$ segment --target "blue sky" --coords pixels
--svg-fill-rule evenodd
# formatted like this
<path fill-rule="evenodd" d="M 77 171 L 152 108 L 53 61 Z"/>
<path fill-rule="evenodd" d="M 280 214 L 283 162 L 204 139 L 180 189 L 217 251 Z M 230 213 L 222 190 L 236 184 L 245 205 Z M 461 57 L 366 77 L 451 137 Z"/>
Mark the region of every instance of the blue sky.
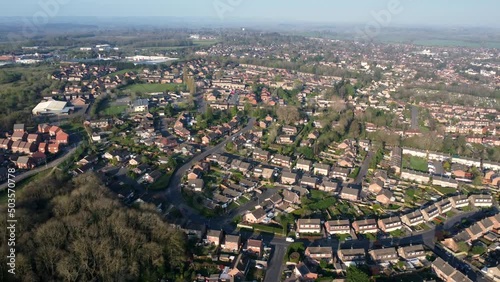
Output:
<path fill-rule="evenodd" d="M 390 24 L 395 25 L 484 26 L 500 27 L 500 18 L 497 14 L 500 9 L 500 0 L 348 0 L 178 0 L 174 1 L 170 0 L 9 0 L 3 1 L 0 16 L 20 16 L 29 18 L 44 10 L 43 3 L 53 3 L 59 1 L 58 7 L 48 9 L 54 12 L 55 17 L 64 16 L 92 16 L 105 17 L 144 16 L 185 17 L 211 19 L 222 21 L 239 20 L 269 20 L 281 22 L 288 21 L 334 23 L 367 23 L 375 19 L 374 14 L 382 10 L 388 11 L 387 5 L 394 4 L 397 12 L 391 12 Z"/>

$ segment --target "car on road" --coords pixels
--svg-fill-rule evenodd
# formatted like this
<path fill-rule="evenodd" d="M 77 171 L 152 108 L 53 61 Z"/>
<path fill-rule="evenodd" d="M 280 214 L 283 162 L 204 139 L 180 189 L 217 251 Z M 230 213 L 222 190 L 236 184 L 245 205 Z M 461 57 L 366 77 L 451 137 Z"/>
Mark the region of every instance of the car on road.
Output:
<path fill-rule="evenodd" d="M 296 241 L 292 238 L 291 237 L 287 237 L 286 240 L 286 242 L 293 242 Z"/>

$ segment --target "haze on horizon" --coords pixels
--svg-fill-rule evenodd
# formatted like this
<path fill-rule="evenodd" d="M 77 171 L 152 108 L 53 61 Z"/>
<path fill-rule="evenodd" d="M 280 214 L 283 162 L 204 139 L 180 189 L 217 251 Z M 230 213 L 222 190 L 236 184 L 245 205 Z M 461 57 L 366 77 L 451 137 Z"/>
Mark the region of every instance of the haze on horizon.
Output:
<path fill-rule="evenodd" d="M 290 0 L 187 0 L 180 1 L 164 0 L 48 0 L 20 0 L 4 2 L 0 11 L 0 17 L 24 17 L 30 19 L 39 12 L 48 9 L 51 18 L 66 17 L 96 17 L 103 18 L 126 17 L 151 17 L 184 18 L 191 21 L 214 20 L 222 22 L 239 21 L 299 22 L 322 23 L 367 23 L 374 20 L 381 11 L 390 11 L 389 25 L 403 25 L 482 27 L 500 27 L 500 22 L 496 12 L 500 10 L 500 1 L 496 0 L 473 1 L 463 0 L 444 0 L 440 1 L 422 0 L 368 0 L 346 1 L 318 0 L 314 1 Z"/>

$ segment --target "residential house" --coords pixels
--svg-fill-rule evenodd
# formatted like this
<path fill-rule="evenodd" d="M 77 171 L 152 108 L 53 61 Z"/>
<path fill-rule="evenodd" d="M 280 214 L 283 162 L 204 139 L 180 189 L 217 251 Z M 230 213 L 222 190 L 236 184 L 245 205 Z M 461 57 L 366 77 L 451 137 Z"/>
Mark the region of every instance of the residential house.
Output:
<path fill-rule="evenodd" d="M 428 183 L 430 180 L 429 174 L 420 172 L 403 169 L 401 171 L 401 178 L 411 181 L 414 181 L 418 183 Z"/>
<path fill-rule="evenodd" d="M 11 138 L 11 140 L 15 142 L 16 141 L 26 141 L 28 134 L 25 132 L 23 132 L 17 131 L 13 133 L 10 138 Z"/>
<path fill-rule="evenodd" d="M 16 163 L 16 167 L 17 167 L 20 169 L 25 169 L 29 170 L 34 168 L 35 167 L 35 163 L 33 159 L 33 158 L 26 156 L 20 156 L 15 163 Z"/>
<path fill-rule="evenodd" d="M 283 126 L 282 128 L 282 132 L 286 135 L 293 136 L 297 135 L 297 128 L 292 126 Z"/>
<path fill-rule="evenodd" d="M 45 154 L 40 152 L 35 152 L 31 154 L 31 158 L 32 158 L 35 165 L 35 166 L 39 166 L 47 163 L 47 159 Z"/>
<path fill-rule="evenodd" d="M 297 179 L 297 174 L 292 172 L 284 171 L 281 176 L 281 184 L 288 185 L 292 185 L 296 183 Z"/>
<path fill-rule="evenodd" d="M 465 195 L 456 195 L 458 196 L 453 196 L 449 198 L 451 204 L 453 208 L 461 208 L 469 206 L 470 202 L 468 197 Z"/>
<path fill-rule="evenodd" d="M 162 173 L 160 171 L 156 170 L 155 171 L 148 173 L 147 172 L 144 176 L 144 180 L 149 183 L 153 183 L 160 179 L 162 175 Z"/>
<path fill-rule="evenodd" d="M 384 205 L 387 205 L 394 201 L 395 201 L 395 199 L 392 192 L 390 190 L 386 189 L 382 189 L 382 190 L 376 197 L 376 201 Z"/>
<path fill-rule="evenodd" d="M 292 191 L 286 190 L 287 189 L 283 190 L 283 201 L 292 204 L 299 204 L 301 203 L 300 196 L 296 193 Z"/>
<path fill-rule="evenodd" d="M 267 214 L 266 213 L 262 208 L 258 208 L 252 212 L 250 212 L 244 215 L 243 220 L 244 222 L 253 223 L 259 223 L 263 221 L 266 217 Z"/>
<path fill-rule="evenodd" d="M 409 226 L 414 226 L 424 223 L 424 217 L 421 211 L 419 210 L 417 210 L 411 213 L 407 214 L 406 214 L 401 217 L 402 222 Z"/>
<path fill-rule="evenodd" d="M 332 235 L 335 234 L 349 234 L 350 232 L 350 224 L 349 220 L 342 220 L 339 219 L 335 220 L 325 221 L 325 227 L 327 232 Z"/>
<path fill-rule="evenodd" d="M 310 258 L 318 262 L 322 261 L 331 262 L 333 261 L 333 252 L 332 247 L 307 247 L 305 251 L 305 255 Z"/>
<path fill-rule="evenodd" d="M 317 233 L 321 233 L 321 223 L 320 219 L 298 219 L 296 224 L 297 228 L 296 232 L 301 234 L 304 233 L 308 234 Z"/>
<path fill-rule="evenodd" d="M 52 154 L 57 154 L 59 151 L 60 147 L 59 143 L 52 142 L 48 144 L 48 152 Z"/>
<path fill-rule="evenodd" d="M 219 246 L 222 240 L 223 232 L 218 230 L 209 230 L 207 233 L 207 241 L 212 244 L 216 246 Z"/>
<path fill-rule="evenodd" d="M 28 134 L 27 138 L 27 142 L 32 143 L 38 144 L 41 140 L 41 138 L 39 134 Z"/>
<path fill-rule="evenodd" d="M 453 188 L 457 189 L 458 187 L 458 182 L 454 179 L 447 177 L 433 176 L 432 183 L 432 184 L 437 186 Z"/>
<path fill-rule="evenodd" d="M 384 187 L 384 182 L 378 179 L 373 179 L 368 188 L 369 191 L 374 194 L 379 194 L 382 190 Z"/>
<path fill-rule="evenodd" d="M 341 179 L 345 181 L 348 177 L 351 169 L 339 167 L 334 167 L 331 172 L 330 177 L 333 178 L 337 178 Z"/>
<path fill-rule="evenodd" d="M 252 157 L 257 161 L 267 162 L 269 160 L 270 154 L 268 151 L 263 150 L 259 148 L 256 148 L 253 152 Z"/>
<path fill-rule="evenodd" d="M 439 216 L 440 214 L 439 208 L 438 208 L 436 204 L 432 204 L 432 205 L 422 209 L 421 210 L 423 216 L 426 221 L 430 221 Z"/>
<path fill-rule="evenodd" d="M 368 233 L 377 233 L 378 231 L 377 223 L 375 219 L 365 219 L 361 220 L 357 220 L 352 223 L 353 228 L 356 232 L 361 234 Z"/>
<path fill-rule="evenodd" d="M 298 159 L 295 167 L 297 170 L 301 170 L 307 172 L 309 172 L 312 166 L 312 162 L 308 160 L 300 159 Z"/>
<path fill-rule="evenodd" d="M 469 196 L 469 200 L 471 204 L 475 207 L 491 207 L 493 204 L 493 198 L 491 195 L 487 195 L 481 194 L 483 195 L 473 195 Z"/>
<path fill-rule="evenodd" d="M 359 197 L 360 189 L 354 188 L 348 186 L 341 188 L 340 198 L 351 201 L 358 201 Z"/>
<path fill-rule="evenodd" d="M 440 212 L 440 214 L 444 214 L 450 211 L 451 211 L 452 207 L 451 201 L 448 199 L 444 199 L 436 203 L 436 205 L 438 208 Z"/>
<path fill-rule="evenodd" d="M 391 156 L 389 164 L 391 169 L 393 169 L 396 174 L 400 174 L 401 173 L 402 165 L 402 149 L 399 147 L 394 147 L 391 152 Z"/>
<path fill-rule="evenodd" d="M 0 138 L 0 149 L 7 150 L 11 150 L 13 142 L 12 140 L 4 138 Z"/>
<path fill-rule="evenodd" d="M 294 142 L 294 137 L 292 136 L 284 135 L 280 135 L 282 136 L 278 136 L 277 140 L 277 144 L 283 144 L 287 145 L 295 143 Z"/>
<path fill-rule="evenodd" d="M 378 249 L 374 249 L 368 252 L 372 260 L 376 263 L 383 263 L 394 262 L 398 260 L 399 258 L 396 248 L 392 247 L 387 247 L 389 248 Z"/>
<path fill-rule="evenodd" d="M 263 253 L 263 244 L 262 240 L 250 239 L 247 240 L 246 250 L 258 256 L 259 258 Z"/>
<path fill-rule="evenodd" d="M 364 248 L 359 248 L 357 249 L 351 248 L 347 249 L 340 249 L 336 252 L 338 257 L 346 266 L 357 265 L 365 264 L 366 262 L 366 252 Z"/>
<path fill-rule="evenodd" d="M 295 266 L 294 273 L 297 277 L 299 277 L 301 281 L 316 281 L 318 278 L 318 274 L 316 273 L 311 272 L 309 268 L 302 262 Z"/>
<path fill-rule="evenodd" d="M 234 252 L 238 252 L 240 248 L 241 243 L 241 239 L 240 235 L 226 235 L 225 237 L 224 244 L 220 246 L 225 250 L 226 250 Z"/>
<path fill-rule="evenodd" d="M 445 262 L 442 258 L 438 257 L 432 262 L 431 267 L 433 271 L 438 277 L 446 282 L 471 282 L 473 281 L 456 269 L 454 268 L 446 262 Z"/>
<path fill-rule="evenodd" d="M 285 156 L 277 154 L 276 154 L 271 161 L 272 163 L 282 167 L 289 168 L 291 167 L 291 161 L 290 157 Z"/>
<path fill-rule="evenodd" d="M 301 185 L 304 187 L 308 187 L 314 189 L 318 186 L 317 185 L 318 179 L 314 177 L 307 176 L 303 176 L 301 179 Z"/>
<path fill-rule="evenodd" d="M 321 183 L 321 184 L 317 186 L 319 190 L 327 192 L 338 192 L 339 184 L 336 182 L 325 180 Z"/>
<path fill-rule="evenodd" d="M 24 132 L 26 131 L 25 126 L 24 124 L 14 124 L 13 128 L 13 132 Z"/>
<path fill-rule="evenodd" d="M 421 259 L 425 258 L 426 254 L 424 247 L 421 243 L 417 245 L 413 245 L 402 247 L 398 247 L 398 253 L 400 257 L 406 260 Z"/>
<path fill-rule="evenodd" d="M 131 108 L 131 110 L 134 112 L 147 112 L 149 109 L 149 100 L 147 99 L 137 99 L 132 103 Z"/>
<path fill-rule="evenodd" d="M 378 226 L 383 232 L 388 233 L 401 229 L 403 227 L 401 219 L 399 216 L 391 216 L 391 217 L 378 220 Z"/>
<path fill-rule="evenodd" d="M 204 183 L 203 179 L 189 179 L 188 182 L 188 187 L 192 189 L 195 192 L 202 192 L 204 187 Z"/>
<path fill-rule="evenodd" d="M 330 165 L 326 164 L 317 163 L 314 165 L 314 169 L 313 171 L 315 175 L 319 175 L 328 176 L 330 172 Z"/>

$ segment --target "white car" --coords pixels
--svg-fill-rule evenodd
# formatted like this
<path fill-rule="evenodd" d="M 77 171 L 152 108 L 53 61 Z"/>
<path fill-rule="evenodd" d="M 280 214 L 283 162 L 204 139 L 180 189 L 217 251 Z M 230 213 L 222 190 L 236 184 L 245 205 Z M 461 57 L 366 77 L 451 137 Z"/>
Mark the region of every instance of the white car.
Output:
<path fill-rule="evenodd" d="M 287 237 L 286 240 L 286 242 L 293 242 L 296 241 L 292 238 L 291 237 Z"/>

